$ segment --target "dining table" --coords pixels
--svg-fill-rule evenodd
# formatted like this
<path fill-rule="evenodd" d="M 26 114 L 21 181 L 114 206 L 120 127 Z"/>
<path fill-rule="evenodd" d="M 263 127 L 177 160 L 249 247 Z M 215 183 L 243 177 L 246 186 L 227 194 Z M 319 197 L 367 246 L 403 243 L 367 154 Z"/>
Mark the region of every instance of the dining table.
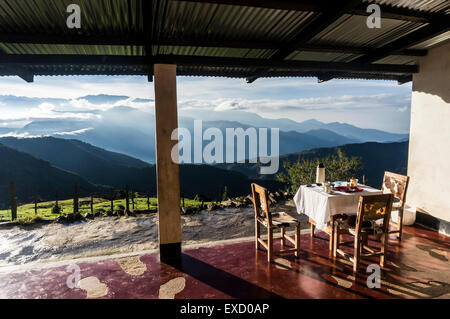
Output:
<path fill-rule="evenodd" d="M 330 237 L 330 252 L 332 249 L 332 225 L 334 217 L 346 215 L 348 216 L 357 215 L 359 200 L 360 196 L 382 194 L 382 190 L 374 188 L 370 186 L 361 184 L 357 184 L 358 191 L 354 191 L 350 192 L 345 190 L 348 182 L 336 182 L 332 184 L 340 187 L 333 187 L 330 193 L 325 192 L 323 187 L 316 184 L 302 185 L 299 188 L 294 197 L 294 202 L 298 213 L 308 215 L 311 226 L 311 237 L 314 237 L 315 231 L 325 231 Z"/>

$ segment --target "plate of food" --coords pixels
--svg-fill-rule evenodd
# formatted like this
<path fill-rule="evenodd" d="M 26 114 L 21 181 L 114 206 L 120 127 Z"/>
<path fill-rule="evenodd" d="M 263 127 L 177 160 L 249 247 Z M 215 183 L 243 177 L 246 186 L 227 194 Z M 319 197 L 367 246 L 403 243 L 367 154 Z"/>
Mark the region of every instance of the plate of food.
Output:
<path fill-rule="evenodd" d="M 334 190 L 337 191 L 349 193 L 359 192 L 363 191 L 363 189 L 357 186 L 354 188 L 349 188 L 346 186 L 337 186 L 339 187 L 334 187 Z"/>

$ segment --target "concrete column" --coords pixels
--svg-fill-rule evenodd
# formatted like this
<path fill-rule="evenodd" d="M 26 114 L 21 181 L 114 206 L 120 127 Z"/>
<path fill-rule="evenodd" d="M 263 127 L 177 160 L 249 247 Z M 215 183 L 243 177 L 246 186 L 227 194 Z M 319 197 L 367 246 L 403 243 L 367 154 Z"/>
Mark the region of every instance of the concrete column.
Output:
<path fill-rule="evenodd" d="M 160 259 L 164 262 L 175 262 L 180 260 L 181 254 L 181 225 L 180 202 L 180 188 L 178 159 L 172 160 L 171 153 L 172 149 L 179 141 L 171 139 L 172 132 L 178 127 L 177 108 L 176 71 L 176 65 L 154 64 L 154 73 L 156 133 L 156 155 L 157 177 L 157 188 L 159 227 Z"/>

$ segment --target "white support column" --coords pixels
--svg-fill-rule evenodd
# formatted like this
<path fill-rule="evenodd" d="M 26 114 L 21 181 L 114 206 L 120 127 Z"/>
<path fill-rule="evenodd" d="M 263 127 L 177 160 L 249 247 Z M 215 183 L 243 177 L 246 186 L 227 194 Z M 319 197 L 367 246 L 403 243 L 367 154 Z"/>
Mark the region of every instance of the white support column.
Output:
<path fill-rule="evenodd" d="M 156 129 L 156 155 L 157 177 L 157 187 L 158 205 L 160 257 L 161 261 L 166 262 L 178 261 L 181 256 L 181 224 L 180 201 L 180 191 L 179 168 L 178 163 L 174 162 L 171 157 L 172 148 L 179 142 L 171 139 L 172 132 L 178 127 L 177 108 L 176 71 L 176 65 L 160 64 L 154 64 L 155 107 Z"/>

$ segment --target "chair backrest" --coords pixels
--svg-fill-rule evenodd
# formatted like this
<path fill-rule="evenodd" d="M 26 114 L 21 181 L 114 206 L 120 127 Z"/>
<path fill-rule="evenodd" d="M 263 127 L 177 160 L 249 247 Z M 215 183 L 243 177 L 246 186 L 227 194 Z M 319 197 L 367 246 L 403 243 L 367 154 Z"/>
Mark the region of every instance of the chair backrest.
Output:
<path fill-rule="evenodd" d="M 251 187 L 252 191 L 254 208 L 255 214 L 255 218 L 258 217 L 262 218 L 267 219 L 268 224 L 271 225 L 272 219 L 272 218 L 269 206 L 269 202 L 268 198 L 269 198 L 267 189 L 252 182 Z"/>
<path fill-rule="evenodd" d="M 383 193 L 387 193 L 389 192 L 393 194 L 395 198 L 399 200 L 402 208 L 406 200 L 406 195 L 409 182 L 409 176 L 402 175 L 386 171 L 384 175 L 383 181 L 382 188 Z"/>
<path fill-rule="evenodd" d="M 389 194 L 372 195 L 360 196 L 356 228 L 358 232 L 361 228 L 363 222 L 372 221 L 383 219 L 383 223 L 381 226 L 384 232 L 386 232 L 388 227 L 391 213 L 394 195 L 389 193 Z"/>

